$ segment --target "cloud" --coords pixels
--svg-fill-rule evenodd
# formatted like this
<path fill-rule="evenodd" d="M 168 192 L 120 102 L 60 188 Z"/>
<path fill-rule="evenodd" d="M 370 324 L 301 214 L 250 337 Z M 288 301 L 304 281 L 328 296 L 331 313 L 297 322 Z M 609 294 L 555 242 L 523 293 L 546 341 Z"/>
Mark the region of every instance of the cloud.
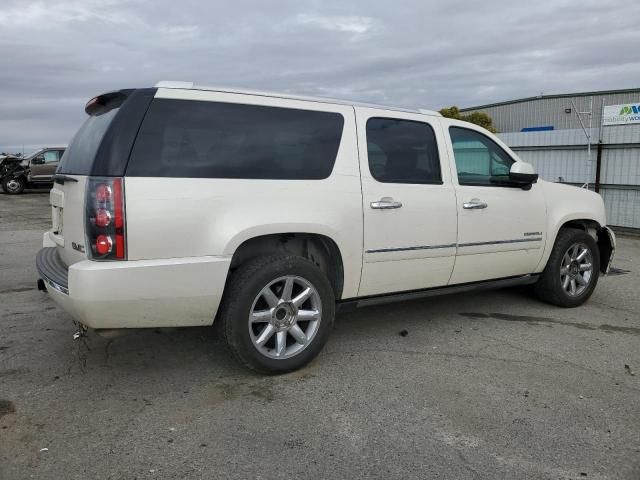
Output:
<path fill-rule="evenodd" d="M 638 56 L 640 3 L 634 0 L 541 0 L 527 3 L 502 0 L 475 2 L 452 0 L 445 2 L 362 0 L 347 1 L 241 0 L 212 2 L 159 0 L 4 0 L 0 13 L 0 150 L 17 145 L 67 143 L 84 118 L 84 103 L 96 94 L 113 89 L 150 86 L 163 79 L 180 79 L 208 85 L 219 85 L 317 95 L 435 109 L 451 105 L 467 106 L 539 94 L 639 87 L 640 60 Z"/>
<path fill-rule="evenodd" d="M 329 30 L 359 34 L 367 33 L 373 28 L 376 23 L 374 19 L 368 17 L 356 16 L 330 16 L 315 14 L 298 14 L 295 19 L 295 23 L 305 26 L 314 26 Z"/>
<path fill-rule="evenodd" d="M 64 0 L 48 1 L 39 0 L 19 2 L 8 6 L 0 10 L 0 27 L 41 28 L 47 28 L 55 31 L 70 22 L 83 22 L 92 21 L 97 19 L 118 24 L 126 23 L 127 19 L 122 17 L 118 9 L 119 2 L 112 0 Z"/>

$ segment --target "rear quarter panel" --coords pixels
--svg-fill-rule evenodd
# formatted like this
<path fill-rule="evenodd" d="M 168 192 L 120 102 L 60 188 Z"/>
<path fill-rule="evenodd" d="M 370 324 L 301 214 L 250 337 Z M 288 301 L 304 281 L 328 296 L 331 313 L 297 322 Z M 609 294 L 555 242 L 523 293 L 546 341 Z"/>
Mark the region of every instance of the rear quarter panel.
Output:
<path fill-rule="evenodd" d="M 353 107 L 303 101 L 205 91 L 158 89 L 158 97 L 231 102 L 337 112 L 345 116 L 342 140 L 332 174 L 326 180 L 280 180 L 125 177 L 128 259 L 133 260 L 209 256 L 232 256 L 239 245 L 251 238 L 267 234 L 293 232 L 323 234 L 333 239 L 341 252 L 344 269 L 344 298 L 356 296 L 359 284 L 362 256 L 362 222 L 361 197 L 354 114 Z"/>

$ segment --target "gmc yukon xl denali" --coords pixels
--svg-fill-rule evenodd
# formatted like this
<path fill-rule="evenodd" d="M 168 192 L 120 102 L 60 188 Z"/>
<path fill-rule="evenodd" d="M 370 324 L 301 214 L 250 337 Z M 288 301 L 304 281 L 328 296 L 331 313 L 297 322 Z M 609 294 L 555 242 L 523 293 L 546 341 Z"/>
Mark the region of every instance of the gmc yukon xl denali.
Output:
<path fill-rule="evenodd" d="M 530 284 L 541 300 L 563 307 L 578 307 L 590 297 L 601 273 L 607 273 L 615 251 L 615 237 L 607 226 L 602 198 L 587 190 L 539 180 L 531 165 L 523 162 L 497 138 L 474 124 L 448 119 L 432 112 L 277 94 L 198 87 L 186 82 L 162 82 L 151 88 L 114 91 L 91 99 L 85 108 L 88 116 L 61 160 L 50 195 L 53 224 L 35 261 L 43 287 L 81 325 L 99 330 L 211 325 L 217 318 L 232 352 L 245 366 L 264 373 L 286 372 L 301 367 L 317 355 L 328 338 L 337 309 L 481 288 Z"/>

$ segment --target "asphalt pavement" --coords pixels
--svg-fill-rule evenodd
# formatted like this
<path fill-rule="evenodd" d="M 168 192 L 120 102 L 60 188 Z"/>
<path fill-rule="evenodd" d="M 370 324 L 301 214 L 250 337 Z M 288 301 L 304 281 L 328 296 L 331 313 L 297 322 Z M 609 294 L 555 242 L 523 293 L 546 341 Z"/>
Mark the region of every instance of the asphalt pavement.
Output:
<path fill-rule="evenodd" d="M 640 479 L 640 238 L 619 238 L 615 267 L 624 271 L 602 279 L 589 303 L 577 309 L 562 309 L 540 303 L 524 288 L 461 294 L 368 308 L 338 316 L 333 334 L 322 354 L 304 370 L 278 377 L 261 377 L 235 364 L 215 328 L 147 330 L 108 340 L 90 333 L 87 339 L 72 340 L 76 328 L 69 317 L 36 287 L 34 256 L 50 223 L 47 191 L 14 196 L 0 194 L 0 479 L 286 479 L 293 478 L 584 479 Z"/>

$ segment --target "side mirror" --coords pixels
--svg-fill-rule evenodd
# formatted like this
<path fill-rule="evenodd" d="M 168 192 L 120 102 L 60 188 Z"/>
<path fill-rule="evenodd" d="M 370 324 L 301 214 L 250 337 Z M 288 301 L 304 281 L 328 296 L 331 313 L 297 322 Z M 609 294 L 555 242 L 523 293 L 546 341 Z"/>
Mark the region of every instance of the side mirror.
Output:
<path fill-rule="evenodd" d="M 43 155 L 42 155 L 35 157 L 31 162 L 31 163 L 36 165 L 40 165 L 45 163 L 45 160 Z"/>
<path fill-rule="evenodd" d="M 530 189 L 532 184 L 537 182 L 538 178 L 538 174 L 536 173 L 534 168 L 531 164 L 524 162 L 515 162 L 511 167 L 509 174 L 510 181 L 517 185 L 521 186 L 524 189 Z"/>

